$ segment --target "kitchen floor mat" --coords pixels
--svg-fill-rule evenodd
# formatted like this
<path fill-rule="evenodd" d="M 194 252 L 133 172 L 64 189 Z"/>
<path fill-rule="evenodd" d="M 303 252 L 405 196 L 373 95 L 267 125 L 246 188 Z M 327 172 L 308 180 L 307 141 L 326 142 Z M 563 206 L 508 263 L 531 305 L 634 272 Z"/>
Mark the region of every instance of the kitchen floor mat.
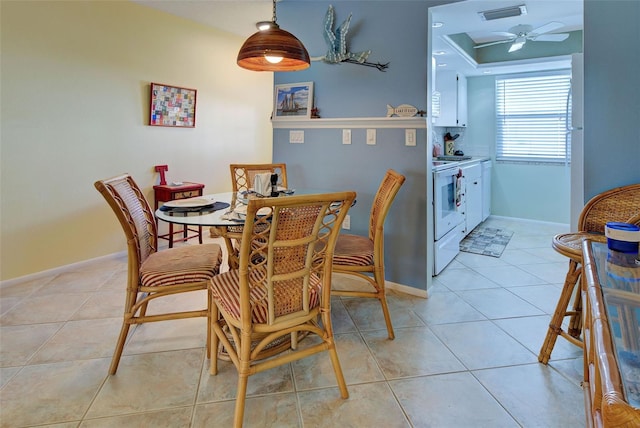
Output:
<path fill-rule="evenodd" d="M 510 230 L 488 227 L 476 227 L 468 236 L 464 238 L 460 245 L 460 251 L 495 257 L 500 257 L 514 233 Z"/>

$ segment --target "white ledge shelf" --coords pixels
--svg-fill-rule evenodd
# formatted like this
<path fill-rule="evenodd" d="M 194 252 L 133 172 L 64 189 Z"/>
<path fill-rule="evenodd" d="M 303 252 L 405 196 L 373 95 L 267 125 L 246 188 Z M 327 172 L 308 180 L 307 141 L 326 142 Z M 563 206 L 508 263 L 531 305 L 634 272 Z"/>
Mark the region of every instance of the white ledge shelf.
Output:
<path fill-rule="evenodd" d="M 363 117 L 361 118 L 329 118 L 307 119 L 282 119 L 272 120 L 272 125 L 274 129 L 298 129 L 321 128 L 426 128 L 426 117 Z"/>

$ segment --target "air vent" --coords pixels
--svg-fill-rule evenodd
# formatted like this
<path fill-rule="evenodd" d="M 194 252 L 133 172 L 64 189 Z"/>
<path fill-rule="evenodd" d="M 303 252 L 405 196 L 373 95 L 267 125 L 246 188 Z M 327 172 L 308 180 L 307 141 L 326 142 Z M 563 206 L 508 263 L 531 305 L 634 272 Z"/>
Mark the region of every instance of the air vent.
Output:
<path fill-rule="evenodd" d="M 517 6 L 512 6 L 504 8 L 478 12 L 482 20 L 488 21 L 510 17 L 525 15 L 527 14 L 526 6 L 524 4 Z"/>

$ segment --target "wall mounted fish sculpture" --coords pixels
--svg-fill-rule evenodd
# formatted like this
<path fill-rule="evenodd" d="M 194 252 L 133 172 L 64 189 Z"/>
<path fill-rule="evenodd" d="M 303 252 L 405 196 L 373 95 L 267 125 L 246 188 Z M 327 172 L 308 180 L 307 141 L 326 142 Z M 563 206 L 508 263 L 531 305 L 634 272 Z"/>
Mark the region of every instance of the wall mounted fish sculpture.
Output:
<path fill-rule="evenodd" d="M 378 63 L 372 63 L 366 61 L 372 50 L 370 50 L 354 53 L 348 52 L 346 36 L 348 32 L 352 14 L 349 14 L 348 18 L 334 31 L 335 12 L 333 6 L 329 5 L 324 22 L 324 38 L 327 44 L 328 49 L 324 56 L 311 57 L 311 61 L 323 61 L 332 64 L 336 64 L 345 62 L 372 67 L 384 72 L 388 67 L 389 63 L 384 64 Z"/>

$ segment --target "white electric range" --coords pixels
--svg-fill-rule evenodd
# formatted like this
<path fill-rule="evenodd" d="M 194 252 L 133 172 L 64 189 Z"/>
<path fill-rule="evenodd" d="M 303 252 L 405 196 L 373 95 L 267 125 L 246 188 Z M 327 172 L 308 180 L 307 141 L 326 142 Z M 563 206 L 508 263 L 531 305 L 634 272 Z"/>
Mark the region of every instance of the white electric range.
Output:
<path fill-rule="evenodd" d="M 434 275 L 439 274 L 455 257 L 459 252 L 459 245 L 465 234 L 464 203 L 464 178 L 460 166 L 461 161 L 445 160 L 434 160 L 433 165 L 433 177 L 434 251 Z"/>

